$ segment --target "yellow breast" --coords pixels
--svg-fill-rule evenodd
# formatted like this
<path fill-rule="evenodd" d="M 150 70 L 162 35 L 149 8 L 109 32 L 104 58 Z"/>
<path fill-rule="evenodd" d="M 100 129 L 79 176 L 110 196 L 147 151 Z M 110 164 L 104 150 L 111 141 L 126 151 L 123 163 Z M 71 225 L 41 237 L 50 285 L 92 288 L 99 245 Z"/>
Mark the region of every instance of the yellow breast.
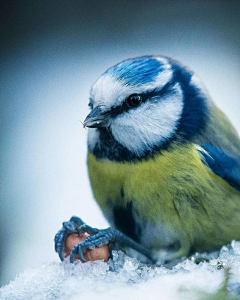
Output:
<path fill-rule="evenodd" d="M 153 223 L 157 222 L 164 224 L 170 228 L 175 232 L 178 231 L 184 233 L 192 243 L 203 243 L 202 249 L 207 250 L 207 246 L 212 247 L 229 242 L 232 238 L 240 238 L 240 232 L 237 227 L 240 221 L 240 208 L 239 203 L 240 199 L 239 192 L 226 183 L 223 179 L 212 173 L 210 169 L 202 163 L 201 158 L 196 145 L 193 144 L 181 147 L 177 146 L 172 147 L 170 151 L 165 151 L 161 154 L 147 160 L 132 163 L 126 162 L 116 162 L 105 159 L 98 159 L 90 153 L 88 155 L 88 163 L 90 180 L 95 197 L 103 211 L 107 210 L 108 200 L 116 206 L 125 207 L 128 202 L 133 202 L 141 217 Z"/>
<path fill-rule="evenodd" d="M 213 194 L 212 187 L 213 179 L 227 190 L 234 190 L 220 178 L 211 172 L 202 162 L 196 145 L 192 144 L 191 145 L 179 147 L 175 146 L 169 151 L 165 151 L 161 154 L 147 160 L 132 163 L 126 162 L 116 162 L 105 159 L 98 159 L 89 152 L 88 159 L 89 174 L 95 198 L 103 209 L 106 204 L 107 199 L 111 199 L 116 204 L 123 206 L 134 199 L 138 204 L 138 208 L 141 214 L 149 218 L 157 214 L 158 210 L 171 209 L 173 205 L 173 199 L 179 199 L 186 195 L 186 193 L 194 199 L 205 193 Z M 125 198 L 121 198 L 121 191 L 124 191 Z"/>

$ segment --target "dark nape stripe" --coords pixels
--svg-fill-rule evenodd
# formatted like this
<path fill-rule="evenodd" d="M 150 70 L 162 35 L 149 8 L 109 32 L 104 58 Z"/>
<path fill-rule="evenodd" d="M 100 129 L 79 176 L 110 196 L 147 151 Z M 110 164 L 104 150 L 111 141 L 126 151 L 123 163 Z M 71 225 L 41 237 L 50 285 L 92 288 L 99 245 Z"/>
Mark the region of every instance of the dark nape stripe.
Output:
<path fill-rule="evenodd" d="M 181 86 L 183 92 L 184 100 L 184 106 L 183 111 L 178 127 L 177 132 L 183 139 L 187 141 L 191 141 L 194 137 L 202 132 L 206 127 L 207 122 L 209 118 L 209 110 L 206 96 L 202 93 L 200 89 L 194 85 L 189 85 L 192 78 L 193 72 L 189 71 L 186 67 L 183 67 L 174 61 L 170 60 L 174 73 L 175 81 L 179 82 Z"/>

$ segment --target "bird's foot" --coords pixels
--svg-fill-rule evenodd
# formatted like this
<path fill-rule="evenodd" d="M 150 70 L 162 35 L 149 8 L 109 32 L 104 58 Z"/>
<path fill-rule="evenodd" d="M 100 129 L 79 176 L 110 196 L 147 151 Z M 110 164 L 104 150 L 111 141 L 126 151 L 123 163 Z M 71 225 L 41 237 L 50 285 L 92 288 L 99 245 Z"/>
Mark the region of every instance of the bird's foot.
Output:
<path fill-rule="evenodd" d="M 80 217 L 73 216 L 69 221 L 65 222 L 63 222 L 62 227 L 55 236 L 54 240 L 55 246 L 55 250 L 58 254 L 62 262 L 64 258 L 64 253 L 66 240 L 69 235 L 74 233 L 80 235 L 84 233 L 88 233 L 89 235 L 94 234 L 98 232 L 98 229 L 90 227 L 79 218 Z"/>
<path fill-rule="evenodd" d="M 67 237 L 72 233 L 82 235 L 80 234 L 88 233 L 89 235 L 87 238 L 74 246 L 73 247 L 70 254 L 70 262 L 73 262 L 76 257 L 79 257 L 82 261 L 86 261 L 86 260 L 83 254 L 88 250 L 93 249 L 97 247 L 101 247 L 104 245 L 108 245 L 110 249 L 110 257 L 112 249 L 120 249 L 120 245 L 129 247 L 140 253 L 152 261 L 152 256 L 150 251 L 121 232 L 116 229 L 110 227 L 106 229 L 99 229 L 93 228 L 83 222 L 80 218 L 76 217 L 72 217 L 68 222 L 63 222 L 63 226 L 55 236 L 55 250 L 58 254 L 61 260 L 65 259 L 64 258 L 65 245 Z"/>
<path fill-rule="evenodd" d="M 75 245 L 72 249 L 70 255 L 70 260 L 71 264 L 73 262 L 75 258 L 79 257 L 81 261 L 85 262 L 86 261 L 87 261 L 85 257 L 84 258 L 84 253 L 88 250 L 92 250 L 96 248 L 97 247 L 101 247 L 105 245 L 108 245 L 112 250 L 112 245 L 115 241 L 116 239 L 115 230 L 111 228 L 106 228 L 108 229 L 101 229 L 96 233 L 94 233 L 86 238 L 86 239 Z M 110 254 L 111 256 L 111 251 Z"/>

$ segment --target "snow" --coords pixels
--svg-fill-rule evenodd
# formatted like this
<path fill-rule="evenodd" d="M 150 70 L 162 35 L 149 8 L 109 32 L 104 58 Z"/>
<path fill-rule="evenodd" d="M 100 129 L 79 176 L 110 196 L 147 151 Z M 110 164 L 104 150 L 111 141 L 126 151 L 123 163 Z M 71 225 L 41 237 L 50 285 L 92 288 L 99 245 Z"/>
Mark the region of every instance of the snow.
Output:
<path fill-rule="evenodd" d="M 0 300 L 50 300 L 54 299 L 57 300 L 102 299 L 106 300 L 111 299 L 169 299 L 173 300 L 182 299 L 202 299 L 203 295 L 213 294 L 222 287 L 228 272 L 229 273 L 228 290 L 233 294 L 240 296 L 240 242 L 233 241 L 230 246 L 223 246 L 217 258 L 213 258 L 214 254 L 208 254 L 208 261 L 203 261 L 198 264 L 194 263 L 194 259 L 186 259 L 172 268 L 168 269 L 164 267 L 155 267 L 142 264 L 136 260 L 127 256 L 122 251 L 113 251 L 113 259 L 106 263 L 101 261 L 82 263 L 78 261 L 71 265 L 67 258 L 64 262 L 56 261 L 42 266 L 38 268 L 30 269 L 17 276 L 16 279 L 0 289 Z"/>

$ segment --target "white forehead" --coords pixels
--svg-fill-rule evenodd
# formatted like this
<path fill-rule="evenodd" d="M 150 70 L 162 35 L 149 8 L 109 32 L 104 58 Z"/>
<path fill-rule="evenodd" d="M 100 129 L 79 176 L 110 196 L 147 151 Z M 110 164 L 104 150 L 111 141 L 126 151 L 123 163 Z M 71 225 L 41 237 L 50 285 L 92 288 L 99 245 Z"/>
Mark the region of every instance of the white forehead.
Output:
<path fill-rule="evenodd" d="M 110 73 L 106 73 L 101 76 L 93 86 L 90 93 L 90 98 L 92 99 L 92 103 L 94 107 L 100 105 L 104 111 L 104 108 L 108 109 L 108 108 L 120 105 L 129 95 L 136 93 L 141 93 L 152 90 L 158 87 L 160 89 L 167 83 L 171 80 L 173 73 L 171 69 L 171 65 L 166 62 L 168 61 L 164 58 L 155 58 L 164 62 L 164 69 L 157 75 L 153 81 L 145 83 L 136 83 L 133 85 L 129 85 L 125 84 L 124 80 L 119 80 L 114 74 Z"/>

